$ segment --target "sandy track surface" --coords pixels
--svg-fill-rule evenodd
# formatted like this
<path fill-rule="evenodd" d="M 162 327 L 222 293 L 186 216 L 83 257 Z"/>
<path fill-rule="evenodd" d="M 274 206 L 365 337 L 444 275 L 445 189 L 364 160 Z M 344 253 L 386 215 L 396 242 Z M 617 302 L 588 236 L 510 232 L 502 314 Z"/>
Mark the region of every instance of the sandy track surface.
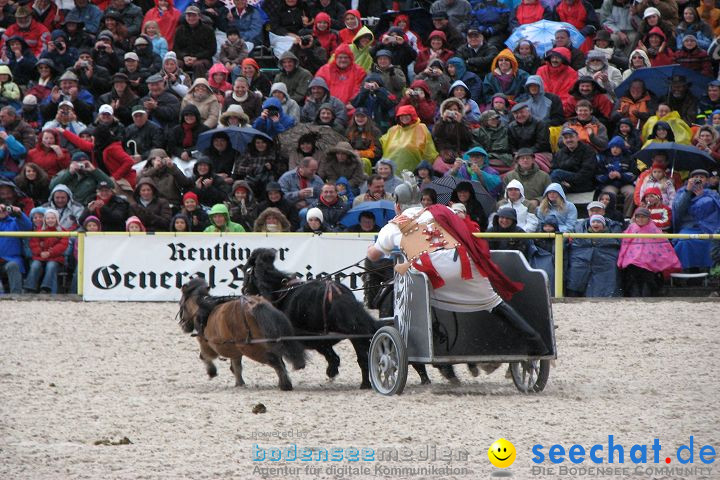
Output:
<path fill-rule="evenodd" d="M 349 342 L 338 345 L 342 361 L 339 377 L 333 383 L 326 380 L 324 358 L 312 353 L 306 370 L 291 372 L 294 392 L 279 392 L 273 370 L 245 359 L 245 388 L 235 388 L 228 362 L 218 362 L 219 377 L 209 380 L 199 359 L 195 340 L 182 333 L 174 320 L 175 304 L 18 302 L 2 301 L 0 310 L 6 338 L 0 356 L 0 478 L 81 478 L 341 478 L 488 478 L 496 470 L 488 463 L 487 448 L 501 436 L 513 442 L 519 454 L 510 470 L 514 478 L 586 478 L 577 473 L 560 477 L 558 467 L 546 460 L 543 466 L 556 468 L 552 475 L 533 472 L 531 446 L 556 444 L 607 445 L 609 434 L 626 447 L 625 466 L 638 473 L 627 456 L 633 443 L 649 445 L 658 437 L 662 446 L 661 460 L 672 455 L 671 467 L 677 467 L 674 451 L 694 436 L 695 465 L 706 468 L 695 475 L 646 472 L 631 478 L 720 478 L 720 456 L 709 470 L 697 458 L 700 447 L 710 443 L 720 452 L 720 414 L 717 407 L 720 369 L 718 303 L 646 302 L 555 304 L 559 358 L 542 395 L 519 395 L 503 369 L 473 379 L 464 367 L 456 367 L 463 385 L 448 386 L 432 368 L 433 386 L 422 387 L 412 370 L 403 396 L 386 398 L 371 391 L 358 391 L 360 376 Z M 282 446 L 397 449 L 413 462 L 252 462 L 254 443 L 263 448 Z M 450 462 L 424 457 L 425 452 L 446 453 L 462 456 Z M 427 467 L 421 471 L 391 471 L 396 467 Z M 252 414 L 257 403 L 265 404 L 268 413 Z M 261 468 L 285 466 L 299 469 L 268 471 Z M 125 438 L 132 444 L 105 445 Z M 562 466 L 574 466 L 566 459 Z M 596 466 L 586 460 L 582 466 Z M 603 475 L 594 478 L 621 478 Z"/>

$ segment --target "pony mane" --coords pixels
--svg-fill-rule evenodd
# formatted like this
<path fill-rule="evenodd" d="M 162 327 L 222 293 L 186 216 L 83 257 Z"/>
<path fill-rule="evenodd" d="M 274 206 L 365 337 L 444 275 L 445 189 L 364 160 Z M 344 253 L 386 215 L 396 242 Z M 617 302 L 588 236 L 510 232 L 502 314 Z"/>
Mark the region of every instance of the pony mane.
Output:
<path fill-rule="evenodd" d="M 264 297 L 269 300 L 273 300 L 271 295 L 284 287 L 284 283 L 293 276 L 277 269 L 274 264 L 276 254 L 275 250 L 271 249 L 260 248 L 253 250 L 247 262 L 245 280 L 248 288 L 245 293 L 256 293 Z"/>

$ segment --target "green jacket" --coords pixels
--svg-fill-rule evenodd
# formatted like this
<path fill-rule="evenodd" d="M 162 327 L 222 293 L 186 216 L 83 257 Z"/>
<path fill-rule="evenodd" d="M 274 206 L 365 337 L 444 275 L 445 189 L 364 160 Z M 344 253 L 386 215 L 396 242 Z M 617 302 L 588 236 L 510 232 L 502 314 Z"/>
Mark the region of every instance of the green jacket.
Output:
<path fill-rule="evenodd" d="M 536 164 L 534 164 L 529 172 L 520 172 L 518 166 L 507 173 L 504 179 L 505 187 L 512 180 L 518 180 L 523 186 L 526 200 L 532 200 L 541 201 L 546 188 L 551 183 L 550 176 L 539 168 Z"/>
<path fill-rule="evenodd" d="M 111 187 L 115 186 L 113 179 L 96 167 L 93 171 L 86 173 L 79 173 L 73 174 L 67 169 L 60 171 L 52 180 L 49 187 L 51 191 L 56 186 L 60 184 L 64 184 L 72 191 L 74 199 L 85 206 L 96 197 L 96 191 L 98 183 L 102 181 L 108 182 Z"/>
<path fill-rule="evenodd" d="M 230 219 L 229 211 L 226 205 L 222 204 L 215 204 L 208 213 L 211 223 L 204 231 L 214 233 L 223 232 L 245 232 L 245 229 L 239 224 L 232 222 Z M 226 225 L 222 228 L 217 227 L 214 223 L 213 216 L 216 214 L 223 214 L 226 219 Z"/>
<path fill-rule="evenodd" d="M 476 142 L 483 146 L 489 154 L 490 159 L 498 159 L 508 166 L 512 165 L 513 161 L 508 139 L 508 129 L 504 126 L 499 126 L 494 129 L 487 127 L 481 127 L 475 131 L 475 136 Z"/>

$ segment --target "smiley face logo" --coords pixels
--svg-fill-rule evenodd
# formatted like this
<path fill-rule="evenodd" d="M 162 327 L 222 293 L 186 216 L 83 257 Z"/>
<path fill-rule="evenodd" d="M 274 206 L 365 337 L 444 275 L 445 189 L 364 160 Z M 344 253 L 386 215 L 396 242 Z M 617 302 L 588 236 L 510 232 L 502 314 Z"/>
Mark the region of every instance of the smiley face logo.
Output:
<path fill-rule="evenodd" d="M 506 468 L 512 465 L 516 457 L 516 451 L 514 445 L 506 439 L 502 438 L 493 443 L 488 450 L 488 458 L 493 465 L 499 468 Z"/>

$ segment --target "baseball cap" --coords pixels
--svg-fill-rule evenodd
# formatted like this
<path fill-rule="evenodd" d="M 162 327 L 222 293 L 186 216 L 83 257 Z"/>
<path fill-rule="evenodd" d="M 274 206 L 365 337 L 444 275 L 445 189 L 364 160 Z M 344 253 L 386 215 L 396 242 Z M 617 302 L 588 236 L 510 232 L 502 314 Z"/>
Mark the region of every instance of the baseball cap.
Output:
<path fill-rule="evenodd" d="M 108 189 L 112 189 L 113 187 L 106 181 L 99 181 L 96 188 L 99 189 L 104 189 L 104 188 Z"/>
<path fill-rule="evenodd" d="M 604 210 L 606 209 L 606 205 L 601 202 L 597 201 L 591 201 L 587 206 L 587 210 L 589 211 L 594 208 L 600 208 Z"/>
<path fill-rule="evenodd" d="M 104 104 L 99 108 L 98 113 L 101 114 L 106 114 L 113 115 L 114 113 L 113 107 L 107 104 Z"/>
<path fill-rule="evenodd" d="M 192 13 L 200 15 L 199 14 L 201 13 L 199 8 L 197 6 L 193 5 L 190 5 L 192 6 L 188 6 L 185 10 L 185 13 Z"/>
<path fill-rule="evenodd" d="M 561 134 L 562 135 L 570 135 L 570 134 L 574 135 L 578 135 L 578 132 L 572 128 L 566 127 L 562 129 Z"/>
<path fill-rule="evenodd" d="M 138 55 L 134 52 L 126 52 L 124 56 L 124 60 L 126 60 L 130 59 L 135 61 L 139 61 L 139 59 Z"/>
<path fill-rule="evenodd" d="M 133 116 L 137 113 L 147 114 L 146 110 L 144 109 L 143 105 L 135 105 L 132 109 L 132 114 Z"/>
<path fill-rule="evenodd" d="M 67 106 L 74 110 L 74 106 L 71 101 L 66 100 L 62 100 L 58 106 L 58 108 L 60 108 L 64 106 Z"/>

